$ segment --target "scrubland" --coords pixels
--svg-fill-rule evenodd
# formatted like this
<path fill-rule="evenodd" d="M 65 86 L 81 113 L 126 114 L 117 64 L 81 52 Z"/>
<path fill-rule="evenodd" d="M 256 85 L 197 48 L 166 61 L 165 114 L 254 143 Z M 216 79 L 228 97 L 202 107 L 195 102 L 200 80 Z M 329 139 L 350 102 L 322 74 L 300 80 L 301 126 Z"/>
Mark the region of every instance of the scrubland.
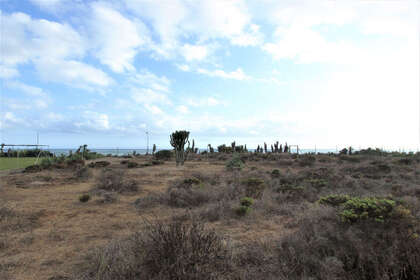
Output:
<path fill-rule="evenodd" d="M 173 159 L 168 160 L 156 159 L 152 156 L 112 157 L 53 165 L 46 168 L 0 172 L 0 279 L 101 279 L 105 280 L 134 279 L 394 279 L 420 279 L 420 158 L 415 156 L 325 155 L 258 154 L 250 153 L 233 154 L 213 153 L 204 155 L 190 155 L 184 166 L 176 167 Z"/>

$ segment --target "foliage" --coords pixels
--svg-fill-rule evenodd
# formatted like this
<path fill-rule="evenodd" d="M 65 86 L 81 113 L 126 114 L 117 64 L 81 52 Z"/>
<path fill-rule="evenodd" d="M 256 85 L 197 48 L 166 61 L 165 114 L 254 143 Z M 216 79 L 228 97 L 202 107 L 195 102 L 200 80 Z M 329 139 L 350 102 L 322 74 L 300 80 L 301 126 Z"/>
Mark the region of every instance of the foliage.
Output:
<path fill-rule="evenodd" d="M 249 197 L 243 197 L 242 199 L 241 197 L 240 204 L 241 206 L 245 206 L 248 207 L 252 206 L 254 202 L 253 198 Z"/>
<path fill-rule="evenodd" d="M 247 197 L 251 197 L 256 199 L 260 199 L 262 196 L 265 189 L 265 183 L 262 179 L 256 178 L 247 178 L 241 182 L 245 187 L 245 194 Z"/>
<path fill-rule="evenodd" d="M 90 199 L 90 195 L 88 194 L 83 194 L 79 196 L 79 201 L 83 203 L 86 202 L 88 202 Z"/>
<path fill-rule="evenodd" d="M 173 155 L 173 151 L 169 150 L 159 150 L 161 151 L 157 151 L 154 155 L 154 157 L 158 160 L 169 160 L 171 159 Z"/>
<path fill-rule="evenodd" d="M 240 155 L 234 154 L 232 158 L 226 163 L 226 168 L 229 170 L 242 170 L 243 166 L 244 168 L 244 163 L 239 156 Z"/>
<path fill-rule="evenodd" d="M 189 149 L 189 142 L 188 140 L 190 132 L 188 131 L 182 130 L 184 131 L 177 131 L 173 132 L 170 136 L 170 143 L 173 148 L 174 146 L 176 158 L 176 166 L 183 165 L 188 155 Z M 183 149 L 185 149 L 185 145 L 188 141 L 188 146 L 186 150 Z"/>
<path fill-rule="evenodd" d="M 271 173 L 271 177 L 276 178 L 280 177 L 280 170 L 278 169 L 273 169 Z"/>
<path fill-rule="evenodd" d="M 335 194 L 331 194 L 331 195 L 321 197 L 318 202 L 321 204 L 333 206 L 337 206 L 341 205 L 346 202 L 350 199 L 350 196 L 348 195 Z"/>
<path fill-rule="evenodd" d="M 239 216 L 244 216 L 248 214 L 251 210 L 251 208 L 247 206 L 246 206 L 241 205 L 236 208 L 235 209 L 235 213 Z"/>
<path fill-rule="evenodd" d="M 124 170 L 104 169 L 102 171 L 97 179 L 95 190 L 99 190 L 111 192 L 125 193 L 128 192 L 138 192 L 138 186 L 136 182 L 132 180 L 124 180 Z"/>
<path fill-rule="evenodd" d="M 342 221 L 352 223 L 367 219 L 372 220 L 379 222 L 383 222 L 391 216 L 397 204 L 394 200 L 390 199 L 386 199 L 371 197 L 361 198 L 357 197 L 353 197 L 342 204 L 342 209 L 339 214 L 342 220 Z"/>

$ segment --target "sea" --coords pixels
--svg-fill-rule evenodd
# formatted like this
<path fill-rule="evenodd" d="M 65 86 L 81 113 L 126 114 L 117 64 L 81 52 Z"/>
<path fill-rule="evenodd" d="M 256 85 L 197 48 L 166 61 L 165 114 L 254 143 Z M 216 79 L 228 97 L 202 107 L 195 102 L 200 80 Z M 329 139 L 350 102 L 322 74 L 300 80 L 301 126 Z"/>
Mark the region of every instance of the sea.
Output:
<path fill-rule="evenodd" d="M 151 153 L 152 151 L 150 148 L 149 150 L 142 148 L 87 148 L 92 152 L 94 152 L 105 155 L 122 156 L 127 155 L 131 155 L 135 152 L 137 154 L 146 154 L 147 152 Z M 73 153 L 78 149 L 70 148 L 49 148 L 48 150 L 57 156 L 62 155 L 62 154 L 67 155 L 71 152 Z M 335 149 L 299 149 L 299 153 L 336 153 L 339 152 Z M 205 151 L 208 149 L 199 149 L 199 152 Z M 252 153 L 255 149 L 247 149 Z M 293 149 L 292 152 L 296 152 Z M 159 151 L 160 149 L 156 150 Z"/>

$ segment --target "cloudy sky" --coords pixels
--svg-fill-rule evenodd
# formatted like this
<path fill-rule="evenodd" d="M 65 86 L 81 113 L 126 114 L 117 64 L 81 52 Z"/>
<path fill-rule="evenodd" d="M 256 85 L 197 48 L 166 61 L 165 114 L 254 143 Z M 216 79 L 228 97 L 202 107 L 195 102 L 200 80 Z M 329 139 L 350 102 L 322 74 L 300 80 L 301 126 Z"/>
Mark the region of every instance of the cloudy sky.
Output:
<path fill-rule="evenodd" d="M 170 132 L 181 129 L 190 130 L 198 145 L 229 143 L 234 140 L 249 147 L 277 140 L 310 148 L 314 146 L 328 148 L 347 145 L 360 146 L 419 148 L 419 1 L 356 1 L 219 0 L 130 0 L 112 1 L 36 0 L 24 1 L 0 0 L 1 13 L 0 72 L 1 88 L 0 113 L 1 143 L 34 143 L 39 130 L 41 142 L 55 147 L 74 147 L 85 143 L 92 147 L 146 147 L 145 130 L 150 131 L 151 142 L 166 148 Z"/>

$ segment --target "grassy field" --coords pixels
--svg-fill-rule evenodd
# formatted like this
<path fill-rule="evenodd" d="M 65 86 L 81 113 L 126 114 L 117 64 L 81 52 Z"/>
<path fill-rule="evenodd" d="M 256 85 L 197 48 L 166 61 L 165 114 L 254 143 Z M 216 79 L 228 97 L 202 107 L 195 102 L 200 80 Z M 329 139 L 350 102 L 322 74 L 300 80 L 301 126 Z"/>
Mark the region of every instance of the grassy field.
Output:
<path fill-rule="evenodd" d="M 6 170 L 11 169 L 24 168 L 35 163 L 36 159 L 36 158 L 31 157 L 19 158 L 11 158 L 1 157 L 0 160 L 0 170 Z"/>

